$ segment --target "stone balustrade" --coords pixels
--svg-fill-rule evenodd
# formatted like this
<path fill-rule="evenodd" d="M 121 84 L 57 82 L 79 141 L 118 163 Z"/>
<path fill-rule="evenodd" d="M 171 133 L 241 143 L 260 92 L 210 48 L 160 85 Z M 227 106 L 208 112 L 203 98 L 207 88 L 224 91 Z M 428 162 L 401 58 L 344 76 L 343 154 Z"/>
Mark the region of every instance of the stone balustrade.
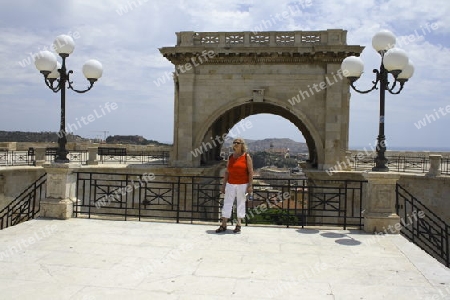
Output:
<path fill-rule="evenodd" d="M 258 32 L 245 31 L 243 32 L 197 32 L 191 31 L 177 32 L 177 46 L 184 47 L 200 46 L 203 47 L 257 47 L 261 46 L 280 47 L 298 47 L 316 45 L 345 45 L 347 31 L 339 29 L 331 29 L 324 31 L 288 31 L 284 32 L 280 31 Z"/>

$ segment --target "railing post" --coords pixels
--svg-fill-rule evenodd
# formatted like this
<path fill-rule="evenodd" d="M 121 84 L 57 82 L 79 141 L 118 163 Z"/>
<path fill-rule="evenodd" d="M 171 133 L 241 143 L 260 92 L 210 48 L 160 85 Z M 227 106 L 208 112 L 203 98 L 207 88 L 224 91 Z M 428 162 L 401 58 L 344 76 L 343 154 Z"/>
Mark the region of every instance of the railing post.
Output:
<path fill-rule="evenodd" d="M 98 147 L 89 147 L 88 150 L 88 159 L 87 164 L 90 165 L 98 165 L 97 154 L 98 156 Z"/>
<path fill-rule="evenodd" d="M 449 238 L 450 230 L 450 226 L 448 225 L 446 225 L 445 228 L 445 240 L 446 246 L 445 244 L 446 250 L 446 255 L 445 259 L 446 263 L 446 267 L 449 267 L 450 269 L 450 236 Z"/>
<path fill-rule="evenodd" d="M 74 168 L 69 164 L 64 164 L 52 163 L 50 164 L 44 164 L 44 168 L 47 174 L 46 194 L 46 198 L 41 200 L 40 207 L 40 216 L 46 218 L 67 219 L 72 218 L 74 201 L 76 201 L 75 193 L 76 183 L 76 175 L 74 172 Z"/>
<path fill-rule="evenodd" d="M 46 148 L 45 148 L 39 147 L 41 148 L 36 148 L 34 149 L 35 155 L 35 165 L 38 166 L 42 166 L 46 161 Z"/>
<path fill-rule="evenodd" d="M 2 174 L 0 174 L 0 198 L 3 198 L 5 189 L 5 176 Z M 4 208 L 2 207 L 4 206 L 0 206 L 0 209 Z"/>
<path fill-rule="evenodd" d="M 396 212 L 396 184 L 401 174 L 389 172 L 369 172 L 364 174 L 364 176 L 368 181 L 366 193 L 366 204 L 364 216 L 364 231 L 370 233 L 376 232 L 395 233 L 399 233 L 400 229 L 401 229 L 400 218 Z"/>
<path fill-rule="evenodd" d="M 430 162 L 430 166 L 427 174 L 425 175 L 429 177 L 434 177 L 439 176 L 441 175 L 441 171 L 440 167 L 441 165 L 442 155 L 429 155 Z"/>
<path fill-rule="evenodd" d="M 348 182 L 349 181 L 345 180 L 344 185 L 345 186 L 344 189 L 345 192 L 344 193 L 344 225 L 343 229 L 346 230 L 347 228 L 347 210 L 348 192 Z"/>
<path fill-rule="evenodd" d="M 179 176 L 177 176 L 177 207 L 176 218 L 176 222 L 179 223 L 180 213 L 180 200 L 181 182 L 181 177 Z"/>

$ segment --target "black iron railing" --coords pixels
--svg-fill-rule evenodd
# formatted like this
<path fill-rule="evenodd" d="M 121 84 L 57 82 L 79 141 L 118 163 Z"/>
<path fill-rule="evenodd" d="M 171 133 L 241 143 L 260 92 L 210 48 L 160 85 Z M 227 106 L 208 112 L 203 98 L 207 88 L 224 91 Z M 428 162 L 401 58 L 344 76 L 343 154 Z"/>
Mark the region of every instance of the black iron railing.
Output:
<path fill-rule="evenodd" d="M 446 266 L 450 268 L 450 225 L 448 224 L 405 189 L 397 183 L 396 190 L 396 196 L 397 214 L 400 215 L 402 228 L 400 232 L 403 235 L 409 240 L 417 245 Z"/>
<path fill-rule="evenodd" d="M 122 163 L 126 162 L 127 151 L 126 148 L 106 147 L 99 147 L 98 150 L 98 155 L 100 158 L 99 162 L 103 163 L 106 162 L 111 162 Z"/>
<path fill-rule="evenodd" d="M 125 148 L 105 147 L 99 147 L 98 149 L 99 163 L 124 163 L 131 164 L 135 163 L 140 164 L 156 164 L 167 165 L 169 162 L 169 151 L 129 151 Z"/>
<path fill-rule="evenodd" d="M 46 174 L 44 174 L 29 186 L 17 197 L 8 205 L 0 211 L 0 229 L 2 229 L 19 224 L 19 223 L 33 219 L 39 215 L 40 207 L 40 200 L 44 198 L 46 193 L 45 184 L 46 186 Z"/>
<path fill-rule="evenodd" d="M 34 155 L 35 154 L 28 151 L 18 151 L 0 150 L 0 166 L 20 166 L 27 165 L 32 166 L 35 162 Z"/>
<path fill-rule="evenodd" d="M 129 151 L 127 152 L 125 148 L 99 148 L 98 157 L 98 162 L 104 164 L 108 163 L 145 164 L 168 165 L 169 161 L 169 151 Z M 32 166 L 36 165 L 36 160 L 35 149 L 31 148 L 29 150 L 23 151 L 18 151 L 0 150 L 0 166 Z M 66 157 L 73 163 L 78 163 L 82 165 L 88 165 L 88 150 L 70 150 Z M 45 155 L 45 162 L 54 162 L 56 155 L 56 148 L 46 148 Z"/>
<path fill-rule="evenodd" d="M 441 166 L 440 171 L 441 169 L 441 174 L 450 175 L 450 158 L 448 157 L 446 158 L 442 158 L 441 161 Z"/>
<path fill-rule="evenodd" d="M 363 218 L 362 214 L 363 208 L 363 197 L 367 181 L 347 180 L 338 180 L 334 181 L 330 180 L 314 180 L 310 188 L 309 197 L 309 215 L 315 215 L 322 214 L 322 222 L 316 222 L 317 225 L 336 225 L 335 218 L 339 219 L 338 224 L 343 224 L 345 230 L 348 225 L 355 226 L 359 229 L 363 229 Z"/>
<path fill-rule="evenodd" d="M 131 163 L 146 164 L 155 164 L 168 165 L 169 163 L 169 152 L 167 151 L 129 151 L 126 157 L 126 163 L 131 164 Z"/>
<path fill-rule="evenodd" d="M 196 176 L 172 176 L 141 174 L 118 174 L 83 172 L 77 172 L 77 201 L 74 206 L 75 217 L 88 217 L 113 218 L 125 220 L 159 219 L 172 220 L 176 222 L 187 221 L 193 222 L 198 221 L 219 221 L 223 198 L 220 191 L 222 177 Z M 258 178 L 258 183 L 254 185 L 253 201 L 247 201 L 247 213 L 246 224 L 273 224 L 290 226 L 332 225 L 346 228 L 350 226 L 362 229 L 361 207 L 364 181 L 328 181 L 312 184 L 305 179 L 285 178 L 287 179 Z"/>
<path fill-rule="evenodd" d="M 425 173 L 429 171 L 430 165 L 430 161 L 429 157 L 425 156 L 400 156 L 385 156 L 388 160 L 387 165 L 390 171 L 400 172 Z M 368 156 L 362 157 L 358 157 L 358 154 L 351 157 L 352 163 L 352 169 L 358 171 L 364 170 L 368 170 L 372 169 L 375 165 L 373 157 Z M 446 175 L 450 175 L 450 158 L 444 156 L 441 160 L 441 173 Z"/>

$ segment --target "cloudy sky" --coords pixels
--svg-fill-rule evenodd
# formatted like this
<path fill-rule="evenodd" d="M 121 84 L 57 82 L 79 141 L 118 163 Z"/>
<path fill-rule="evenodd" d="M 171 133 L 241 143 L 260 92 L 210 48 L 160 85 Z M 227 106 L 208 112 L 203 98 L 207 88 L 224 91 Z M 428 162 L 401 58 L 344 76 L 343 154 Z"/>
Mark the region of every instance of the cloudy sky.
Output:
<path fill-rule="evenodd" d="M 446 0 L 411 1 L 405 0 L 312 0 L 308 1 L 270 0 L 261 1 L 253 0 L 174 0 L 170 1 L 154 0 L 44 0 L 2 0 L 0 15 L 0 130 L 35 131 L 58 131 L 60 116 L 60 94 L 55 94 L 45 86 L 42 75 L 35 69 L 33 57 L 39 51 L 50 47 L 55 37 L 61 34 L 71 35 L 75 42 L 75 51 L 67 60 L 68 68 L 73 70 L 73 85 L 80 90 L 88 85 L 80 70 L 87 59 L 98 59 L 104 66 L 103 76 L 88 93 L 78 94 L 71 91 L 66 92 L 66 120 L 75 134 L 90 138 L 97 138 L 105 135 L 141 135 L 148 139 L 171 143 L 173 139 L 173 82 L 158 85 L 154 83 L 167 73 L 174 70 L 173 65 L 162 57 L 158 48 L 176 45 L 176 31 L 254 31 L 261 27 L 266 31 L 322 30 L 337 28 L 347 30 L 347 44 L 367 46 L 361 56 L 365 63 L 365 72 L 356 85 L 362 89 L 370 88 L 373 77 L 372 69 L 379 67 L 380 58 L 371 46 L 372 36 L 381 29 L 388 29 L 398 37 L 397 46 L 407 52 L 415 67 L 415 73 L 399 95 L 386 94 L 386 134 L 388 147 L 450 147 L 450 17 L 450 2 Z M 350 147 L 367 147 L 374 144 L 378 131 L 379 97 L 378 91 L 363 95 L 352 91 L 350 119 Z M 300 142 L 304 140 L 301 132 L 288 121 L 276 116 L 259 114 L 249 117 L 252 127 L 243 134 L 243 138 L 258 139 L 283 136 Z M 90 121 L 86 121 L 89 115 L 96 116 Z"/>

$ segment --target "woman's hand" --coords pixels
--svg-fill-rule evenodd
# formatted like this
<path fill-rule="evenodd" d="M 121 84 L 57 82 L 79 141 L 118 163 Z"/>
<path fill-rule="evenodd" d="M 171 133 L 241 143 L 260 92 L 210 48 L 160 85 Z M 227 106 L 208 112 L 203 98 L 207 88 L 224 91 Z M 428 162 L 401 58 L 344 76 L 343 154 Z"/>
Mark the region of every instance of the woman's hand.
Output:
<path fill-rule="evenodd" d="M 253 194 L 253 189 L 251 185 L 248 185 L 247 189 L 247 193 L 251 194 L 252 192 Z"/>
<path fill-rule="evenodd" d="M 222 185 L 220 191 L 223 195 L 225 192 L 225 185 Z"/>

